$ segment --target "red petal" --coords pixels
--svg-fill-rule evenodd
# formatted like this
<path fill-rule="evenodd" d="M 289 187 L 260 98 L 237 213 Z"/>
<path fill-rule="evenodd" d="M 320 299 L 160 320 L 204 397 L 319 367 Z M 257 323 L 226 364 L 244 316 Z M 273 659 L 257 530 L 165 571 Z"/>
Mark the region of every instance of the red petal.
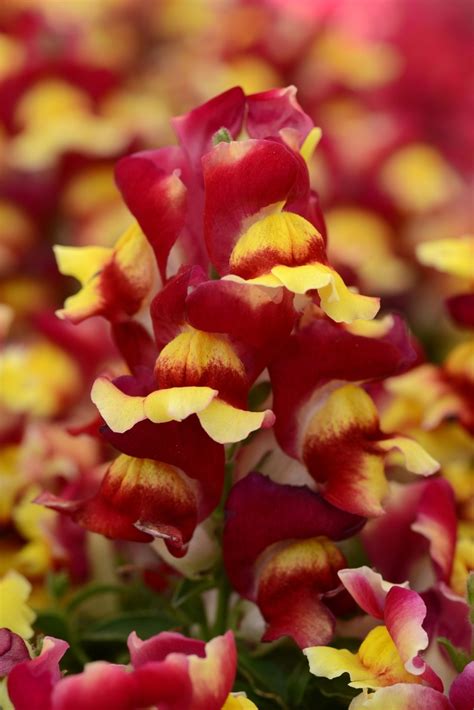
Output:
<path fill-rule="evenodd" d="M 288 87 L 275 89 L 254 94 L 247 97 L 248 110 L 247 119 L 247 131 L 251 138 L 259 138 L 276 137 L 283 128 L 293 129 L 298 135 L 300 147 L 307 135 L 314 125 L 312 120 L 303 110 L 297 101 L 296 96 L 297 90 L 293 85 Z"/>
<path fill-rule="evenodd" d="M 474 328 L 474 294 L 461 294 L 447 299 L 446 304 L 449 313 L 451 317 L 459 326 L 469 328 Z"/>
<path fill-rule="evenodd" d="M 264 208 L 277 203 L 309 197 L 309 179 L 307 169 L 301 157 L 283 144 L 275 141 L 259 140 L 248 140 L 237 143 L 220 143 L 203 158 L 203 170 L 206 194 L 204 222 L 206 244 L 211 259 L 221 274 L 229 273 L 229 259 L 233 248 L 245 228 L 245 221 L 256 215 Z"/>
<path fill-rule="evenodd" d="M 370 521 L 362 533 L 363 544 L 372 563 L 389 582 L 400 583 L 405 581 L 413 568 L 414 562 L 429 552 L 438 576 L 448 581 L 452 565 L 456 536 L 456 517 L 453 491 L 446 479 L 438 478 L 423 482 L 401 485 L 393 485 L 391 494 L 385 507 L 386 512 L 383 517 Z"/>
<path fill-rule="evenodd" d="M 172 122 L 180 143 L 186 152 L 194 170 L 200 172 L 202 156 L 212 148 L 212 140 L 215 133 L 224 126 L 229 132 L 233 139 L 237 139 L 242 126 L 245 104 L 245 95 L 240 87 L 234 87 L 189 112 L 179 117 L 174 118 Z"/>
<path fill-rule="evenodd" d="M 276 417 L 275 433 L 280 444 L 289 455 L 298 456 L 296 441 L 298 428 L 297 416 L 299 408 L 310 398 L 315 389 L 332 380 L 340 380 L 352 382 L 374 380 L 394 375 L 404 371 L 416 362 L 417 356 L 409 333 L 401 319 L 395 316 L 392 328 L 381 338 L 374 338 L 352 334 L 343 327 L 324 319 L 317 319 L 288 339 L 279 356 L 269 367 L 274 395 L 273 407 Z"/>
<path fill-rule="evenodd" d="M 141 422 L 124 434 L 113 433 L 107 426 L 102 429 L 103 436 L 120 451 L 132 456 L 144 457 L 166 462 L 184 471 L 188 477 L 198 482 L 198 492 L 199 520 L 205 519 L 220 501 L 224 476 L 225 455 L 223 446 L 216 443 L 205 434 L 196 416 L 192 416 L 182 422 L 171 422 L 164 424 L 154 424 L 149 421 Z"/>
<path fill-rule="evenodd" d="M 146 151 L 122 158 L 116 165 L 115 172 L 117 184 L 127 205 L 137 220 L 153 248 L 163 281 L 166 277 L 166 267 L 169 253 L 185 224 L 187 204 L 187 190 L 179 175 L 186 169 L 184 157 L 180 148 L 172 146 L 163 149 Z"/>

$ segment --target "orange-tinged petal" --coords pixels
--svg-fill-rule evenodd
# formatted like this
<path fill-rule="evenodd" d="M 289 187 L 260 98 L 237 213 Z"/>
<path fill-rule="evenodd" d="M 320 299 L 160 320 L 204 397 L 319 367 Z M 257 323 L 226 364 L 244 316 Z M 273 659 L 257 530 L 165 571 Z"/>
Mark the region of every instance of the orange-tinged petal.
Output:
<path fill-rule="evenodd" d="M 181 554 L 191 537 L 197 522 L 198 504 L 194 488 L 187 476 L 177 467 L 154 459 L 138 458 L 120 454 L 109 466 L 99 488 L 91 498 L 76 500 L 62 500 L 49 493 L 42 494 L 36 501 L 68 515 L 83 527 L 111 538 L 150 543 L 153 537 L 162 537 L 166 542 L 169 549 Z"/>
<path fill-rule="evenodd" d="M 337 547 L 329 540 L 322 537 L 294 541 L 275 552 L 268 561 L 263 561 L 258 584 L 257 603 L 268 625 L 263 640 L 272 641 L 284 636 L 291 636 L 302 649 L 312 643 L 326 643 L 331 640 L 334 630 L 334 616 L 324 603 L 324 595 L 329 592 L 332 597 L 339 586 L 337 571 L 346 565 L 345 558 Z"/>
<path fill-rule="evenodd" d="M 274 415 L 269 409 L 261 412 L 255 412 L 238 409 L 219 399 L 214 399 L 207 408 L 197 413 L 198 417 L 203 428 L 212 439 L 217 442 L 222 444 L 239 442 L 247 437 L 251 432 L 261 428 L 266 428 L 272 426 L 274 422 Z"/>
<path fill-rule="evenodd" d="M 199 386 L 219 390 L 221 396 L 231 401 L 235 404 L 240 404 L 245 398 L 248 388 L 248 381 L 244 365 L 238 355 L 229 339 L 224 335 L 206 332 L 186 325 L 186 328 L 163 348 L 156 362 L 155 369 L 156 381 L 161 389 L 176 387 Z"/>
<path fill-rule="evenodd" d="M 232 251 L 230 258 L 230 267 L 232 272 L 244 278 L 249 279 L 270 272 L 274 266 L 280 265 L 293 266 L 303 265 L 309 262 L 315 262 L 325 261 L 325 246 L 323 238 L 316 228 L 306 219 L 295 213 L 277 211 L 253 222 L 244 234 L 239 238 Z M 281 207 L 277 204 L 275 210 Z"/>
<path fill-rule="evenodd" d="M 363 515 L 379 515 L 384 511 L 380 503 L 387 491 L 387 483 L 385 478 L 383 456 L 378 452 L 377 441 L 382 435 L 379 429 L 377 410 L 370 396 L 361 388 L 351 385 L 346 385 L 331 392 L 327 398 L 316 410 L 310 420 L 304 433 L 303 457 L 310 472 L 321 485 L 324 497 L 338 507 Z"/>

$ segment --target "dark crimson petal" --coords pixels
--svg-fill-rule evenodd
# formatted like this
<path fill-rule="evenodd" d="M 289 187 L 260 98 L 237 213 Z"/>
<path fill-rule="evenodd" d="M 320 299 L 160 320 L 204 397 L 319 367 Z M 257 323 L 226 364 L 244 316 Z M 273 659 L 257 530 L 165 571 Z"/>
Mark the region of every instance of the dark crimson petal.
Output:
<path fill-rule="evenodd" d="M 156 343 L 159 351 L 171 341 L 179 332 L 186 322 L 186 299 L 190 288 L 205 282 L 207 278 L 202 268 L 195 266 L 182 268 L 159 292 L 152 301 L 150 308 L 150 313 L 153 325 Z"/>
<path fill-rule="evenodd" d="M 303 539 L 319 536 L 326 536 L 333 540 L 343 539 L 352 535 L 360 529 L 365 522 L 364 518 L 341 511 L 325 501 L 316 493 L 304 486 L 281 485 L 258 473 L 251 473 L 234 485 L 229 496 L 226 507 L 226 521 L 223 540 L 224 558 L 227 572 L 235 590 L 245 596 L 252 594 L 253 576 L 253 567 L 259 555 L 269 546 L 279 541 Z"/>
<path fill-rule="evenodd" d="M 332 596 L 340 586 L 337 572 L 348 564 L 343 555 L 330 540 L 319 537 L 289 543 L 280 550 L 276 549 L 268 561 L 262 561 L 259 570 L 257 603 L 268 625 L 262 640 L 272 641 L 284 636 L 291 636 L 301 648 L 328 643 L 334 634 L 335 617 L 324 603 L 326 593 Z"/>
<path fill-rule="evenodd" d="M 164 538 L 170 549 L 179 551 L 189 542 L 197 522 L 197 503 L 195 494 L 190 484 L 175 467 L 154 460 L 131 457 L 121 454 L 109 467 L 96 494 L 87 500 L 64 501 L 56 499 L 52 494 L 44 493 L 38 498 L 38 502 L 70 515 L 76 522 L 92 531 L 100 533 L 112 539 L 121 539 L 142 542 L 151 541 L 153 536 Z"/>
<path fill-rule="evenodd" d="M 193 288 L 186 301 L 186 306 L 189 323 L 196 328 L 211 332 L 226 333 L 236 339 L 257 347 L 262 347 L 269 344 L 280 344 L 291 331 L 296 318 L 296 313 L 292 305 L 293 295 L 283 289 L 276 290 L 224 280 L 208 281 Z"/>
<path fill-rule="evenodd" d="M 166 279 L 166 268 L 169 252 L 183 229 L 186 220 L 187 200 L 187 190 L 181 176 L 187 167 L 180 147 L 171 146 L 157 150 L 144 151 L 121 159 L 115 167 L 115 175 L 117 184 L 127 205 L 137 220 L 153 248 L 163 281 Z"/>
<path fill-rule="evenodd" d="M 221 497 L 224 475 L 225 458 L 224 447 L 210 439 L 200 425 L 197 417 L 193 416 L 181 422 L 171 422 L 163 424 L 155 424 L 149 421 L 142 421 L 123 434 L 112 432 L 107 426 L 101 430 L 105 439 L 119 450 L 131 456 L 144 457 L 164 462 L 177 467 L 184 471 L 186 475 L 199 483 L 200 496 L 199 501 L 199 520 L 207 517 L 217 505 Z"/>
<path fill-rule="evenodd" d="M 113 339 L 120 353 L 132 372 L 135 372 L 137 367 L 144 367 L 153 368 L 157 355 L 156 347 L 151 337 L 148 332 L 139 322 L 130 320 L 113 323 L 112 326 Z"/>
<path fill-rule="evenodd" d="M 245 95 L 240 87 L 234 87 L 217 96 L 186 114 L 173 119 L 172 123 L 181 145 L 187 154 L 194 171 L 200 172 L 202 156 L 211 149 L 213 136 L 221 128 L 227 128 L 233 139 L 237 139 L 242 127 L 245 105 Z"/>
<path fill-rule="evenodd" d="M 315 389 L 332 380 L 355 382 L 380 379 L 403 372 L 415 363 L 418 356 L 409 333 L 402 319 L 394 315 L 394 322 L 388 333 L 381 338 L 377 338 L 355 335 L 345 328 L 325 319 L 317 319 L 289 338 L 278 357 L 272 362 L 269 368 L 274 394 L 273 407 L 276 417 L 275 431 L 279 442 L 283 449 L 293 456 L 297 426 L 297 410 L 313 393 Z"/>
<path fill-rule="evenodd" d="M 438 577 L 443 580 L 449 580 L 452 566 L 456 537 L 456 512 L 453 492 L 449 482 L 441 477 L 425 481 L 402 485 L 392 484 L 392 490 L 385 506 L 386 514 L 380 518 L 371 520 L 362 533 L 362 541 L 371 562 L 388 582 L 401 583 L 407 580 L 415 562 L 429 554 Z"/>
<path fill-rule="evenodd" d="M 245 230 L 245 222 L 265 208 L 276 203 L 297 200 L 309 196 L 309 176 L 305 163 L 301 157 L 282 143 L 269 140 L 249 140 L 236 143 L 221 143 L 203 157 L 203 170 L 206 195 L 204 218 L 205 239 L 210 258 L 221 274 L 229 274 L 229 259 L 233 248 L 238 239 Z"/>
<path fill-rule="evenodd" d="M 12 668 L 19 663 L 29 659 L 29 652 L 23 639 L 17 634 L 13 633 L 10 629 L 2 628 L 0 631 L 0 677 L 8 675 Z"/>
<path fill-rule="evenodd" d="M 474 328 L 474 294 L 461 294 L 451 297 L 446 300 L 446 305 L 451 318 L 460 326 L 470 328 Z"/>
<path fill-rule="evenodd" d="M 254 94 L 247 97 L 248 112 L 246 124 L 248 133 L 251 138 L 258 138 L 276 137 L 282 128 L 291 128 L 298 133 L 300 147 L 309 131 L 314 127 L 312 119 L 303 111 L 296 98 L 296 87 L 290 86 L 284 88 L 280 88 Z"/>
<path fill-rule="evenodd" d="M 454 646 L 468 652 L 471 646 L 472 628 L 469 618 L 469 606 L 466 599 L 457 595 L 446 585 L 436 585 L 421 594 L 427 608 L 427 615 L 423 625 L 430 639 L 435 639 L 441 636 L 449 639 Z"/>
<path fill-rule="evenodd" d="M 452 684 L 449 693 L 449 699 L 456 710 L 470 710 L 470 708 L 474 707 L 474 661 L 471 661 L 455 679 Z"/>

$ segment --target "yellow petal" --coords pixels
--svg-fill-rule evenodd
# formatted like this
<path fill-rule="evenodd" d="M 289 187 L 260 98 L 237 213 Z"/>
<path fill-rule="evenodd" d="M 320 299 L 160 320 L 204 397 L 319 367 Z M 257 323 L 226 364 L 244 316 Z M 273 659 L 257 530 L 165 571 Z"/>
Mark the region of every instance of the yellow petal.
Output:
<path fill-rule="evenodd" d="M 426 266 L 431 266 L 441 271 L 463 278 L 474 279 L 474 236 L 465 235 L 458 238 L 437 240 L 423 243 L 417 246 L 416 253 L 419 261 Z"/>
<path fill-rule="evenodd" d="M 321 300 L 321 306 L 327 315 L 335 321 L 340 322 L 351 323 L 356 320 L 372 320 L 378 312 L 380 307 L 380 301 L 378 298 L 365 296 L 359 294 L 348 288 L 338 273 L 332 269 L 325 267 L 331 272 L 332 278 L 327 286 L 319 289 L 319 293 Z"/>
<path fill-rule="evenodd" d="M 98 409 L 100 414 L 113 432 L 122 433 L 129 430 L 137 423 L 145 419 L 144 404 L 145 397 L 139 396 L 130 396 L 120 391 L 111 381 L 104 377 L 99 377 L 94 383 L 91 392 L 91 399 Z"/>
<path fill-rule="evenodd" d="M 110 259 L 113 251 L 111 248 L 96 246 L 74 247 L 68 246 L 56 245 L 53 248 L 59 270 L 62 274 L 74 277 L 84 284 L 100 271 Z"/>
<path fill-rule="evenodd" d="M 244 439 L 252 432 L 264 426 L 271 426 L 274 420 L 274 416 L 270 410 L 266 410 L 262 412 L 253 412 L 239 409 L 234 407 L 219 399 L 214 399 L 207 408 L 197 414 L 202 426 L 209 436 L 215 441 L 222 444 L 239 442 Z"/>
<path fill-rule="evenodd" d="M 58 318 L 63 319 L 68 318 L 72 320 L 78 319 L 82 319 L 90 315 L 94 315 L 100 308 L 102 304 L 102 298 L 99 289 L 99 283 L 98 278 L 93 278 L 90 282 L 85 285 L 81 290 L 66 299 L 63 308 L 55 312 Z"/>
<path fill-rule="evenodd" d="M 312 157 L 314 152 L 320 141 L 322 136 L 322 130 L 318 127 L 314 127 L 308 134 L 305 139 L 301 147 L 300 152 L 301 155 L 307 164 L 308 164 Z"/>
<path fill-rule="evenodd" d="M 406 467 L 410 472 L 427 476 L 436 472 L 440 467 L 438 462 L 428 454 L 422 446 L 415 441 L 406 437 L 398 436 L 378 442 L 381 449 L 388 451 L 394 448 L 398 449 L 402 454 L 405 460 Z"/>
<path fill-rule="evenodd" d="M 187 387 L 177 387 L 160 390 L 153 392 L 146 397 L 144 401 L 144 411 L 146 418 L 156 423 L 162 423 L 172 421 L 181 421 L 192 414 L 198 413 L 210 405 L 212 401 L 217 395 L 219 391 L 206 387 L 200 387 L 191 386 Z"/>
<path fill-rule="evenodd" d="M 304 652 L 308 659 L 311 673 L 331 679 L 339 676 L 346 672 L 350 675 L 351 681 L 349 685 L 356 688 L 376 688 L 394 684 L 398 682 L 410 682 L 417 683 L 421 682 L 421 678 L 408 673 L 405 669 L 397 649 L 386 627 L 378 626 L 370 631 L 362 643 L 357 654 L 352 653 L 345 649 L 336 649 L 324 646 L 307 648 Z"/>
<path fill-rule="evenodd" d="M 33 634 L 33 630 L 31 626 L 36 617 L 35 613 L 26 603 L 31 593 L 32 587 L 28 580 L 21 575 L 14 571 L 9 571 L 0 582 L 0 628 L 7 628 L 26 639 L 30 638 Z"/>
<path fill-rule="evenodd" d="M 303 653 L 307 656 L 311 673 L 316 676 L 332 679 L 337 677 L 347 672 L 353 680 L 369 678 L 373 675 L 362 664 L 357 654 L 352 653 L 346 649 L 340 649 L 324 646 L 317 646 L 304 649 Z"/>
<path fill-rule="evenodd" d="M 280 265 L 273 267 L 271 273 L 280 281 L 279 285 L 283 285 L 292 292 L 298 294 L 303 294 L 310 290 L 318 289 L 327 285 L 331 282 L 332 278 L 331 274 L 328 268 L 321 264 L 312 263 L 299 266 L 291 267 Z"/>

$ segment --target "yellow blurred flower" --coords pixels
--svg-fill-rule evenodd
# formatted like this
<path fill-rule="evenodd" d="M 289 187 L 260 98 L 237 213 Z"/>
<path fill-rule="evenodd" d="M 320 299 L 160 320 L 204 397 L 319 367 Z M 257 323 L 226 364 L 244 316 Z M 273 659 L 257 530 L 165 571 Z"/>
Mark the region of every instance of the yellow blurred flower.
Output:
<path fill-rule="evenodd" d="M 14 571 L 9 571 L 0 581 L 0 627 L 7 628 L 26 639 L 32 638 L 33 632 L 32 624 L 36 617 L 34 611 L 28 606 L 27 602 L 30 596 L 32 588 L 31 584 L 25 577 Z"/>

